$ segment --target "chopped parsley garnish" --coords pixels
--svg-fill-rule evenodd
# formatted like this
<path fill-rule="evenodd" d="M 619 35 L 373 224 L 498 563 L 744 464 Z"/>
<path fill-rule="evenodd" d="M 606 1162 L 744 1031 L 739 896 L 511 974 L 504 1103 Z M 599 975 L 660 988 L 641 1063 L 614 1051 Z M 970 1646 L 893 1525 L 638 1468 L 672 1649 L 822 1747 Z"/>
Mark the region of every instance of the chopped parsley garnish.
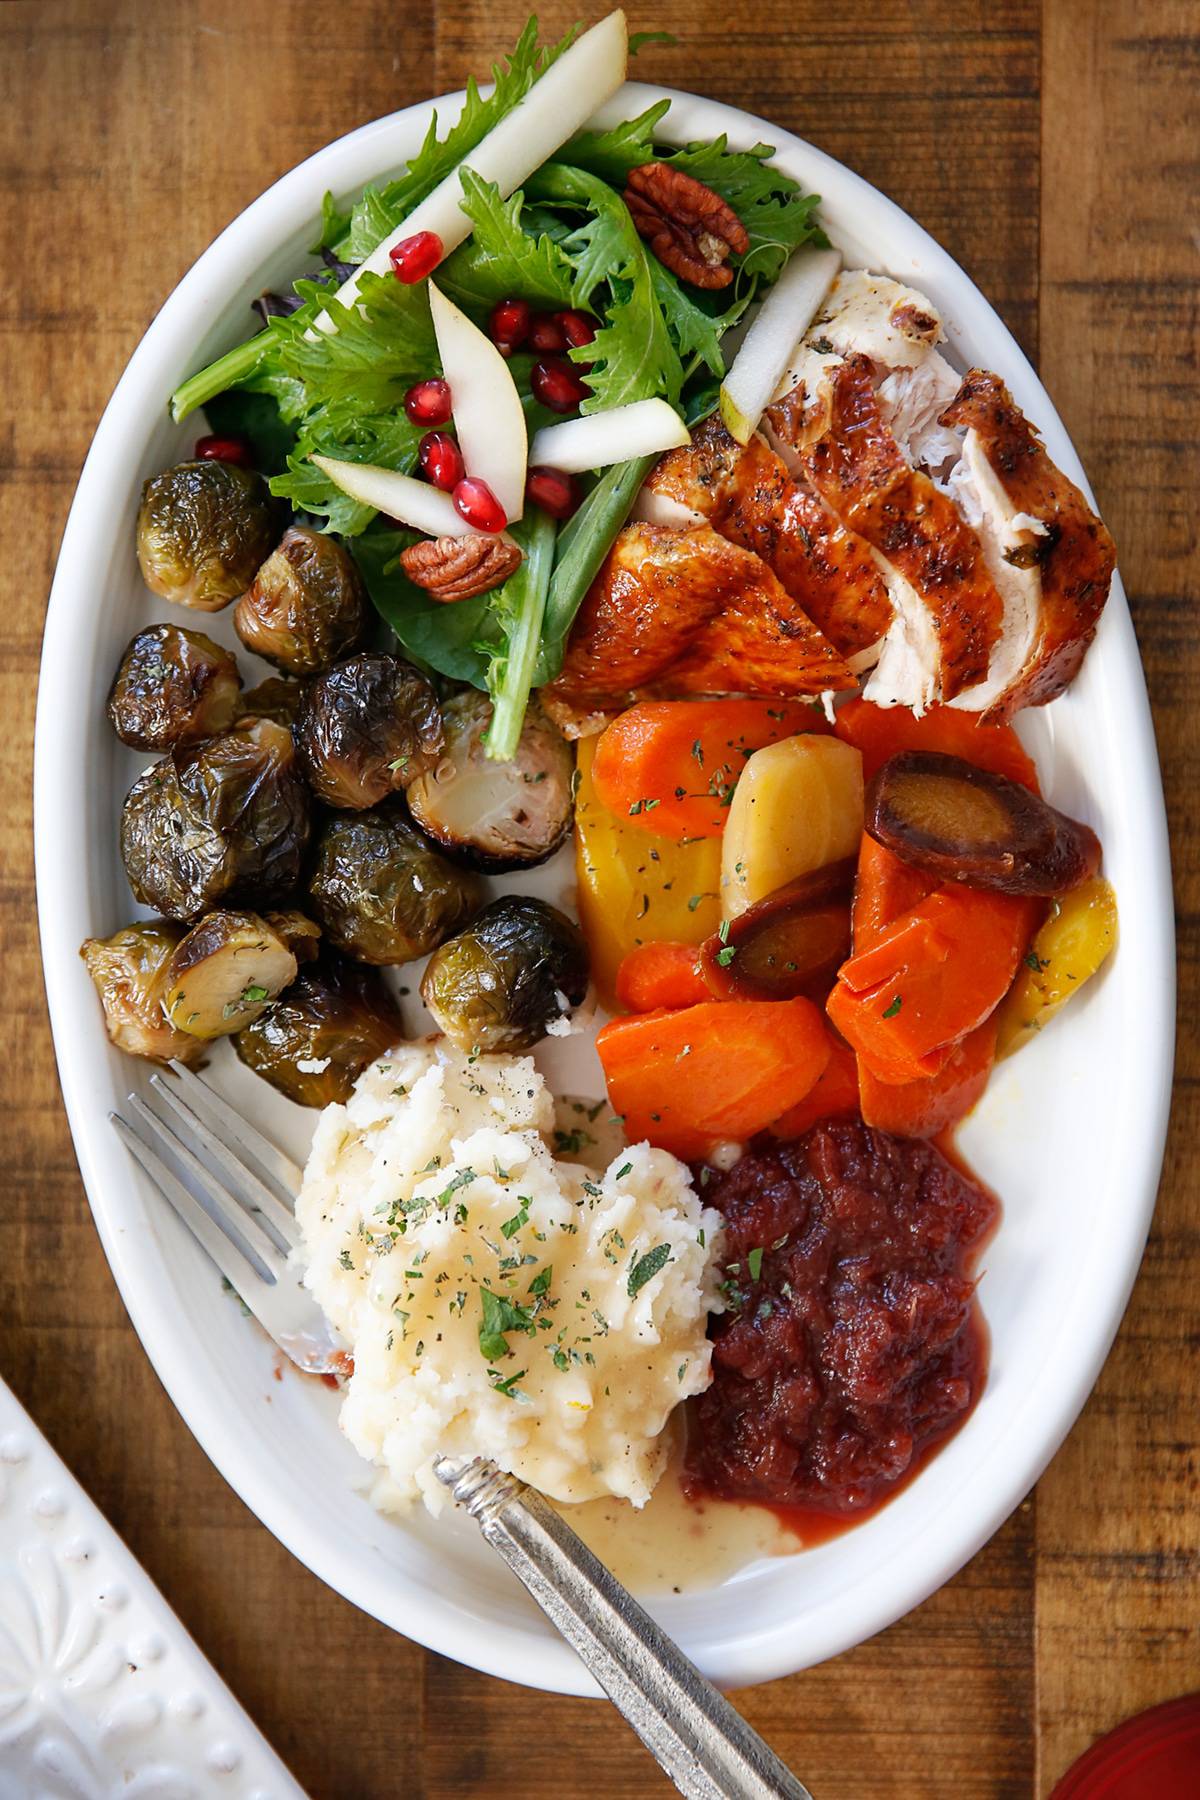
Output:
<path fill-rule="evenodd" d="M 627 1292 L 630 1298 L 634 1298 L 643 1286 L 662 1270 L 671 1259 L 669 1247 L 665 1242 L 655 1246 L 640 1257 L 635 1257 L 629 1271 L 627 1282 Z"/>
<path fill-rule="evenodd" d="M 509 1331 L 521 1331 L 533 1336 L 535 1329 L 532 1311 L 485 1287 L 481 1290 L 482 1320 L 479 1332 L 479 1344 L 481 1355 L 489 1362 L 498 1361 L 510 1352 L 505 1333 Z"/>
<path fill-rule="evenodd" d="M 738 949 L 737 945 L 728 944 L 716 953 L 716 961 L 720 967 L 727 967 L 737 955 Z"/>
<path fill-rule="evenodd" d="M 528 1221 L 529 1214 L 528 1202 L 522 1200 L 518 1212 L 501 1224 L 501 1235 L 508 1241 L 521 1230 Z"/>
<path fill-rule="evenodd" d="M 754 1247 L 748 1251 L 746 1260 L 748 1272 L 751 1280 L 756 1282 L 760 1279 L 764 1252 L 763 1247 Z"/>
<path fill-rule="evenodd" d="M 1040 959 L 1035 950 L 1031 949 L 1025 956 L 1024 961 L 1027 967 L 1036 974 L 1041 972 L 1049 967 L 1049 959 Z"/>
<path fill-rule="evenodd" d="M 616 1172 L 614 1179 L 621 1180 L 632 1172 L 632 1164 L 626 1162 Z"/>
<path fill-rule="evenodd" d="M 892 1002 L 881 1015 L 883 1019 L 889 1019 L 899 1014 L 902 1006 L 902 996 L 896 995 Z"/>
<path fill-rule="evenodd" d="M 548 1291 L 552 1282 L 553 1270 L 552 1265 L 546 1265 L 533 1280 L 530 1285 L 528 1291 L 531 1296 L 537 1297 L 544 1296 Z"/>

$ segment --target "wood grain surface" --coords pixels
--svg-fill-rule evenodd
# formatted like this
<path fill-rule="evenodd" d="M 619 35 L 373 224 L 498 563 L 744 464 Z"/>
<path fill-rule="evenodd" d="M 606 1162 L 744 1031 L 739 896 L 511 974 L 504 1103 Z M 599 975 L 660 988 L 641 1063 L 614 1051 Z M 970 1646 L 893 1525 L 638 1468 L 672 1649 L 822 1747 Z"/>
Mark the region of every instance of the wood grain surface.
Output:
<path fill-rule="evenodd" d="M 866 9 L 856 0 L 660 0 L 631 23 L 675 31 L 678 43 L 645 58 L 646 78 L 702 91 L 778 120 L 859 170 L 934 232 L 994 300 L 1040 367 L 1082 454 L 1118 542 L 1150 682 L 1171 816 L 1179 907 L 1182 1030 L 1174 1122 L 1157 1221 L 1128 1317 L 1088 1410 L 1033 1496 L 952 1584 L 871 1644 L 807 1674 L 739 1695 L 738 1703 L 823 1800 L 1015 1800 L 1043 1794 L 1093 1737 L 1141 1706 L 1200 1686 L 1194 1628 L 1200 1606 L 1197 1484 L 1200 1062 L 1193 1022 L 1200 1004 L 1200 632 L 1197 628 L 1200 352 L 1197 336 L 1200 14 L 1191 0 L 900 0 Z M 274 177 L 348 127 L 480 73 L 523 21 L 525 0 L 444 0 L 432 5 L 346 0 L 12 0 L 0 8 L 0 173 L 8 273 L 0 334 L 0 698 L 5 726 L 0 811 L 0 945 L 6 1033 L 0 1083 L 0 1368 L 316 1800 L 432 1800 L 505 1790 L 566 1800 L 668 1791 L 652 1763 L 604 1705 L 532 1695 L 429 1656 L 352 1609 L 293 1561 L 234 1497 L 194 1443 L 153 1376 L 120 1304 L 86 1208 L 59 1099 L 39 972 L 30 830 L 33 709 L 43 613 L 62 525 L 95 423 L 121 368 L 162 300 L 210 238 Z M 553 0 L 542 22 L 557 31 L 575 9 Z"/>

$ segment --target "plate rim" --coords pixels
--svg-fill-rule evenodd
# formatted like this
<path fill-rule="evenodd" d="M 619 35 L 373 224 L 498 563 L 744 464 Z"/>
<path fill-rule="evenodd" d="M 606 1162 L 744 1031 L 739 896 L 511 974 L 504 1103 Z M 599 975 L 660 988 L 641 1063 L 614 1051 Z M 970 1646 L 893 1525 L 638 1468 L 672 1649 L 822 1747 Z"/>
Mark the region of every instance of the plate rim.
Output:
<path fill-rule="evenodd" d="M 81 1021 L 75 948 L 56 928 L 55 885 L 77 865 L 78 841 L 53 799 L 71 762 L 55 729 L 70 682 L 61 659 L 70 642 L 76 576 L 95 490 L 104 491 L 103 461 L 126 429 L 125 411 L 145 419 L 133 397 L 140 376 L 175 332 L 177 318 L 226 304 L 240 262 L 261 262 L 259 222 L 267 219 L 272 241 L 283 241 L 285 227 L 276 216 L 303 201 L 311 217 L 315 172 L 329 160 L 380 143 L 379 171 L 396 165 L 384 152 L 389 135 L 424 125 L 435 108 L 445 120 L 463 100 L 462 90 L 401 108 L 333 140 L 277 179 L 223 229 L 177 284 L 134 349 L 97 426 L 68 514 L 46 616 L 35 731 L 34 837 L 42 960 L 59 1075 L 76 1154 L 101 1242 L 134 1328 L 172 1401 L 216 1468 L 267 1528 L 325 1584 L 398 1631 L 396 1595 L 406 1603 L 404 1636 L 486 1673 L 551 1690 L 592 1696 L 599 1691 L 564 1644 L 513 1625 L 481 1634 L 471 1613 L 397 1571 L 386 1595 L 346 1563 L 339 1547 L 315 1540 L 300 1505 L 226 1445 L 217 1400 L 204 1392 L 204 1375 L 180 1367 L 170 1317 L 137 1277 L 106 1201 L 99 1133 L 110 1129 L 88 1093 L 87 1058 L 71 1041 Z M 1124 720 L 1139 738 L 1135 766 L 1151 775 L 1138 825 L 1147 872 L 1143 891 L 1156 925 L 1153 942 L 1139 946 L 1139 962 L 1158 1001 L 1142 1083 L 1149 1092 L 1135 1175 L 1137 1205 L 1131 1204 L 1119 1258 L 1110 1257 L 1103 1326 L 1088 1333 L 1088 1355 L 1078 1358 L 1038 1436 L 1038 1455 L 1021 1463 L 1017 1480 L 993 1441 L 980 1465 L 999 1464 L 990 1502 L 964 1531 L 948 1524 L 941 1552 L 925 1575 L 901 1583 L 886 1605 L 861 1592 L 861 1575 L 840 1598 L 835 1621 L 826 1602 L 819 1631 L 806 1618 L 804 1646 L 793 1631 L 762 1632 L 750 1645 L 722 1643 L 700 1662 L 723 1685 L 742 1686 L 784 1676 L 856 1645 L 910 1611 L 953 1576 L 995 1532 L 1047 1465 L 1076 1420 L 1108 1354 L 1137 1274 L 1157 1192 L 1169 1112 L 1174 1046 L 1174 919 L 1165 805 L 1144 674 L 1118 572 L 1105 616 Z M 667 96 L 686 137 L 727 131 L 735 142 L 768 140 L 843 191 L 869 202 L 912 247 L 925 269 L 968 294 L 995 334 L 996 356 L 1023 406 L 1033 396 L 1037 421 L 1056 458 L 1090 494 L 1078 456 L 1039 377 L 983 292 L 928 232 L 885 195 L 815 145 L 755 114 L 684 90 L 630 81 L 604 109 L 605 116 L 625 116 Z"/>

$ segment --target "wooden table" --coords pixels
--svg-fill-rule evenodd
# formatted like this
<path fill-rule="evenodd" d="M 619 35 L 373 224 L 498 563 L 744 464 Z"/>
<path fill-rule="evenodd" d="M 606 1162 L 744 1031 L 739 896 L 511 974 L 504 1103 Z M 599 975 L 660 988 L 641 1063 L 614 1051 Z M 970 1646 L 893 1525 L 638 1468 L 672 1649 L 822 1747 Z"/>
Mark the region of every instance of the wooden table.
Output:
<path fill-rule="evenodd" d="M 957 1579 L 891 1631 L 821 1669 L 739 1696 L 739 1704 L 824 1800 L 989 1800 L 1043 1793 L 1096 1734 L 1143 1705 L 1200 1686 L 1193 1629 L 1200 1604 L 1197 1486 L 1198 1054 L 1200 651 L 1195 495 L 1200 486 L 1196 81 L 1200 63 L 1200 18 L 1193 0 L 899 0 L 866 8 L 857 0 L 661 0 L 632 23 L 673 29 L 678 44 L 644 56 L 646 77 L 701 91 L 776 119 L 865 174 L 933 232 L 980 282 L 1038 363 L 1084 458 L 1118 542 L 1149 674 L 1170 805 L 1180 897 L 1182 1034 L 1175 1120 L 1155 1231 L 1121 1336 L 1083 1418 L 1033 1495 Z M 6 289 L 0 345 L 0 691 L 7 775 L 0 796 L 0 935 L 6 1020 L 0 1099 L 0 1368 L 316 1800 L 437 1799 L 505 1790 L 560 1800 L 666 1791 L 649 1759 L 600 1703 L 544 1699 L 444 1662 L 386 1631 L 319 1584 L 249 1514 L 208 1463 L 157 1384 L 121 1306 L 87 1211 L 59 1098 L 37 957 L 28 780 L 43 607 L 73 486 L 102 405 L 156 308 L 211 237 L 277 175 L 348 127 L 479 73 L 517 35 L 525 0 L 445 0 L 434 6 L 378 0 L 12 0 L 0 10 Z M 575 15 L 572 4 L 549 0 L 542 19 L 555 33 Z"/>

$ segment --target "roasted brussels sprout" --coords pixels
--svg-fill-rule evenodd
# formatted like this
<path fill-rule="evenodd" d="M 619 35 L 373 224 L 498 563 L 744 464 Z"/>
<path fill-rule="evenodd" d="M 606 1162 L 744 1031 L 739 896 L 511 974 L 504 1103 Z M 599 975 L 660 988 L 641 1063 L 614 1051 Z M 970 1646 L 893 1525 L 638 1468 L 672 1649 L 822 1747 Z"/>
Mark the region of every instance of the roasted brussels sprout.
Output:
<path fill-rule="evenodd" d="M 319 1107 L 346 1100 L 363 1068 L 403 1038 L 403 1024 L 382 978 L 374 971 L 325 951 L 317 962 L 303 970 L 281 999 L 233 1038 L 238 1057 L 288 1098 L 300 1105 Z"/>
<path fill-rule="evenodd" d="M 145 482 L 136 527 L 138 561 L 147 585 L 161 598 L 205 611 L 218 611 L 247 589 L 271 548 L 276 534 L 274 510 L 267 485 L 257 473 L 234 463 L 202 459 L 174 466 Z"/>
<path fill-rule="evenodd" d="M 355 563 L 336 539 L 304 526 L 291 526 L 258 571 L 234 611 L 234 627 L 246 647 L 293 675 L 307 675 L 324 670 L 361 643 L 368 619 L 365 591 Z"/>
<path fill-rule="evenodd" d="M 297 959 L 282 937 L 259 914 L 217 910 L 206 915 L 178 942 L 166 967 L 163 1007 L 169 1021 L 178 1029 L 202 1040 L 235 1032 L 253 1021 L 297 976 Z"/>
<path fill-rule="evenodd" d="M 480 907 L 482 897 L 477 878 L 451 865 L 396 811 L 382 810 L 354 816 L 333 816 L 326 821 L 318 842 L 316 865 L 308 888 L 314 913 L 332 943 L 359 961 L 379 965 L 399 965 L 427 954 L 465 924 Z"/>
<path fill-rule="evenodd" d="M 301 682 L 269 677 L 242 696 L 238 718 L 267 718 L 290 729 L 296 722 L 305 691 Z"/>
<path fill-rule="evenodd" d="M 286 900 L 297 885 L 310 833 L 309 799 L 296 763 L 291 734 L 273 722 L 259 718 L 196 745 L 180 747 L 139 776 L 125 800 L 121 826 L 121 849 L 126 872 L 136 899 L 170 918 L 189 922 L 208 908 L 227 902 L 258 905 Z"/>
<path fill-rule="evenodd" d="M 106 940 L 87 939 L 79 951 L 100 998 L 110 1041 L 125 1053 L 165 1062 L 174 1059 L 193 1063 L 203 1052 L 203 1043 L 174 1029 L 164 1014 L 162 1003 L 169 960 L 184 934 L 180 926 L 158 920 L 131 924 Z"/>
<path fill-rule="evenodd" d="M 308 685 L 296 727 L 297 744 L 310 784 L 317 795 L 331 807 L 358 810 L 374 806 L 393 792 L 403 790 L 438 762 L 443 742 L 441 712 L 432 686 L 422 674 L 398 657 L 382 653 L 364 653 L 343 662 Z"/>
<path fill-rule="evenodd" d="M 125 650 L 108 698 L 107 713 L 114 730 L 123 743 L 138 749 L 163 751 L 176 745 L 196 742 L 225 729 L 238 713 L 241 682 L 234 656 L 202 633 L 162 623 L 137 633 Z"/>
<path fill-rule="evenodd" d="M 556 908 L 530 897 L 505 897 L 488 904 L 469 928 L 444 944 L 430 960 L 421 983 L 422 998 L 444 1033 L 463 1049 L 484 1052 L 515 1052 L 529 1049 L 586 994 L 589 975 L 586 947 L 580 929 Z"/>
<path fill-rule="evenodd" d="M 298 963 L 309 963 L 319 955 L 321 934 L 319 926 L 299 910 L 289 909 L 280 911 L 266 911 L 263 916 L 267 923 L 297 959 Z"/>
<path fill-rule="evenodd" d="M 421 827 L 456 859 L 470 866 L 496 872 L 532 866 L 550 857 L 570 832 L 573 814 L 572 783 L 574 760 L 569 745 L 535 702 L 528 707 L 514 759 L 504 763 L 488 758 L 482 743 L 493 712 L 490 698 L 475 689 L 465 689 L 442 704 L 445 750 L 434 768 L 418 777 L 406 792 L 409 808 Z"/>

